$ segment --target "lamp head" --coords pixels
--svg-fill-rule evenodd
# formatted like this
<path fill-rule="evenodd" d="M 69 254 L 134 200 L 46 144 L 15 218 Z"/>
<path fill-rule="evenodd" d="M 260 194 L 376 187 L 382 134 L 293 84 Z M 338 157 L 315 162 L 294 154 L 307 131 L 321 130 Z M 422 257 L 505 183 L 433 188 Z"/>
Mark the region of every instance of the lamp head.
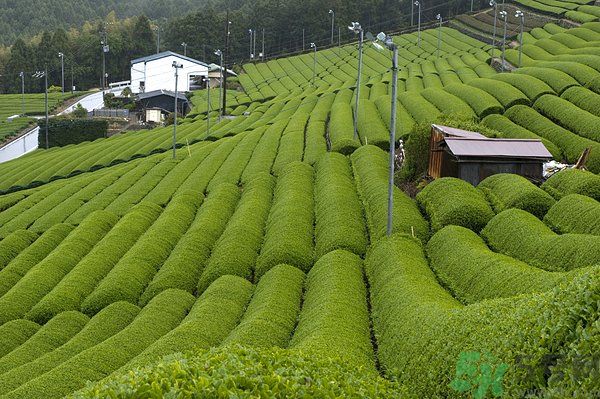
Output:
<path fill-rule="evenodd" d="M 357 34 L 361 32 L 362 30 L 362 28 L 359 22 L 352 22 L 350 26 L 347 28 L 351 31 Z"/>
<path fill-rule="evenodd" d="M 316 48 L 316 44 L 313 42 L 314 43 L 310 43 L 310 47 L 313 48 L 317 49 Z"/>
<path fill-rule="evenodd" d="M 221 56 L 222 55 L 222 51 L 219 49 L 218 49 L 213 53 L 217 56 Z"/>
<path fill-rule="evenodd" d="M 504 11 L 502 11 L 498 14 L 505 19 L 506 19 L 507 15 L 507 12 L 503 10 Z"/>
<path fill-rule="evenodd" d="M 334 13 L 334 12 L 331 8 L 328 13 L 331 15 L 335 14 Z"/>
<path fill-rule="evenodd" d="M 520 17 L 524 17 L 524 13 L 520 10 L 516 10 L 516 12 L 515 17 L 519 18 Z"/>
<path fill-rule="evenodd" d="M 64 55 L 61 51 L 60 53 L 59 51 L 58 56 L 60 58 L 64 57 Z"/>
<path fill-rule="evenodd" d="M 441 14 L 437 14 L 436 17 L 437 20 L 441 20 L 442 16 L 441 18 Z"/>
<path fill-rule="evenodd" d="M 420 4 L 419 0 L 415 0 L 417 1 L 414 1 L 414 5 L 417 6 L 421 5 Z"/>
<path fill-rule="evenodd" d="M 495 0 L 490 0 L 489 4 L 491 7 L 495 7 L 497 4 Z"/>

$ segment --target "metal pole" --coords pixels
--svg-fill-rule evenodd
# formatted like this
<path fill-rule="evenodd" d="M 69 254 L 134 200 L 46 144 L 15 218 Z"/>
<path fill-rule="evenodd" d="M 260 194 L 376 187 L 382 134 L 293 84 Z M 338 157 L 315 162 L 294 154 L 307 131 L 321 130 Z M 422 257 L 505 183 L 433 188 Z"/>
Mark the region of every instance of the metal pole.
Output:
<path fill-rule="evenodd" d="M 74 91 L 74 71 L 73 64 L 71 64 L 71 93 L 75 92 Z"/>
<path fill-rule="evenodd" d="M 421 30 L 420 32 L 421 24 L 421 4 L 418 0 L 417 2 L 418 8 L 418 45 L 420 48 L 421 36 Z"/>
<path fill-rule="evenodd" d="M 59 57 L 61 58 L 61 77 L 62 89 L 62 93 L 63 95 L 65 91 L 64 82 L 64 55 L 63 53 L 59 53 Z"/>
<path fill-rule="evenodd" d="M 226 115 L 227 109 L 226 105 L 227 103 L 227 92 L 225 88 L 227 87 L 227 73 L 226 67 L 229 48 L 229 44 L 230 28 L 231 21 L 229 21 L 229 10 L 227 10 L 226 14 L 226 18 L 225 25 L 226 23 L 225 47 L 225 51 L 223 60 L 222 64 L 222 68 L 226 68 L 223 75 L 223 89 L 222 106 L 221 111 L 223 116 Z"/>
<path fill-rule="evenodd" d="M 358 60 L 358 71 L 356 91 L 355 109 L 354 128 L 354 139 L 357 140 L 358 138 L 358 121 L 359 109 L 360 87 L 361 83 L 362 63 L 364 32 L 361 27 L 359 34 Z"/>
<path fill-rule="evenodd" d="M 333 10 L 329 10 L 329 14 L 330 13 L 332 17 L 331 24 L 331 43 L 333 46 L 334 40 L 334 31 L 335 17 L 335 13 Z"/>
<path fill-rule="evenodd" d="M 393 50 L 392 81 L 391 115 L 390 130 L 390 157 L 389 174 L 388 197 L 387 233 L 388 237 L 392 234 L 393 226 L 393 200 L 394 178 L 395 156 L 395 139 L 396 123 L 397 101 L 397 90 L 398 68 L 398 49 L 396 45 L 394 45 Z"/>
<path fill-rule="evenodd" d="M 437 54 L 437 58 L 440 58 L 441 37 L 441 35 L 442 19 L 441 14 L 438 14 L 439 23 L 438 32 Z"/>
<path fill-rule="evenodd" d="M 303 27 L 302 32 L 302 50 L 304 53 L 305 49 L 305 30 Z"/>
<path fill-rule="evenodd" d="M 265 58 L 265 30 L 263 27 L 262 32 L 262 59 L 264 62 Z"/>
<path fill-rule="evenodd" d="M 255 59 L 256 57 L 256 29 L 254 29 L 253 32 L 253 53 Z"/>
<path fill-rule="evenodd" d="M 103 92 L 105 88 L 105 76 L 106 72 L 105 59 L 105 41 L 102 41 L 102 83 L 101 85 L 102 87 Z"/>
<path fill-rule="evenodd" d="M 252 60 L 252 29 L 249 29 L 250 38 L 249 55 L 250 60 Z"/>
<path fill-rule="evenodd" d="M 520 68 L 522 64 L 522 51 L 523 41 L 524 21 L 524 14 L 521 10 L 517 10 L 515 16 L 520 18 L 520 29 L 519 42 L 520 42 L 519 46 L 518 67 Z"/>
<path fill-rule="evenodd" d="M 210 98 L 210 81 L 207 77 L 206 83 L 207 81 L 207 136 L 211 135 L 210 134 L 210 111 L 211 107 Z"/>
<path fill-rule="evenodd" d="M 473 12 L 474 6 L 474 0 L 471 0 L 471 2 L 470 11 Z"/>
<path fill-rule="evenodd" d="M 48 73 L 47 66 L 46 66 L 44 74 L 45 80 L 45 135 L 46 149 L 50 148 L 49 147 L 48 125 L 49 121 L 48 110 Z"/>
<path fill-rule="evenodd" d="M 160 26 L 157 26 L 157 55 L 160 51 Z"/>
<path fill-rule="evenodd" d="M 492 47 L 491 52 L 492 59 L 494 58 L 495 46 L 496 41 L 497 21 L 497 3 L 493 0 L 491 0 L 489 4 L 494 8 L 494 15 L 493 30 Z"/>
<path fill-rule="evenodd" d="M 338 27 L 338 47 L 341 47 L 341 27 Z"/>
<path fill-rule="evenodd" d="M 411 18 L 410 25 L 411 27 L 414 26 L 414 2 L 411 1 Z"/>
<path fill-rule="evenodd" d="M 25 89 L 24 80 L 24 72 L 22 71 L 21 70 L 20 75 L 22 82 L 22 114 L 20 115 L 24 116 L 25 114 L 25 100 L 24 93 Z"/>
<path fill-rule="evenodd" d="M 176 141 L 177 129 L 178 107 L 178 70 L 184 66 L 177 65 L 176 62 L 173 62 L 173 66 L 175 69 L 175 90 L 174 113 L 174 117 L 173 140 L 173 159 L 177 158 L 176 157 Z"/>
<path fill-rule="evenodd" d="M 317 48 L 315 44 L 316 43 L 311 43 L 311 47 L 315 48 L 314 49 L 314 54 L 313 71 L 312 86 L 315 86 L 316 75 L 317 57 Z"/>
<path fill-rule="evenodd" d="M 501 72 L 505 70 L 504 64 L 505 66 L 505 50 L 506 44 L 507 24 L 507 12 L 502 10 L 500 14 L 503 16 L 504 22 L 503 38 L 502 53 L 502 59 Z"/>

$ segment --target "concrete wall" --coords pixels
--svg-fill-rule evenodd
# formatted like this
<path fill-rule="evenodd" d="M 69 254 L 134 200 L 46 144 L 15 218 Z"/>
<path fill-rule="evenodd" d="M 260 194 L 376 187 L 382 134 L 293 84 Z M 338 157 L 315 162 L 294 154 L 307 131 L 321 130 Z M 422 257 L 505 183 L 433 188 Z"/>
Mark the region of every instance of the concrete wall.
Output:
<path fill-rule="evenodd" d="M 39 127 L 32 128 L 32 130 L 13 141 L 0 148 L 0 163 L 6 162 L 19 157 L 33 151 L 38 148 L 38 143 Z"/>
<path fill-rule="evenodd" d="M 175 87 L 175 69 L 172 67 L 173 61 L 183 65 L 183 69 L 179 69 L 179 74 L 178 91 L 185 92 L 190 90 L 189 80 L 191 75 L 197 75 L 208 76 L 208 68 L 175 56 L 168 56 L 160 59 L 147 62 L 142 62 L 132 65 L 131 72 L 131 89 L 133 93 L 137 94 L 141 92 L 140 83 L 145 81 L 145 88 L 144 92 L 148 92 L 158 90 L 165 90 L 174 91 Z"/>

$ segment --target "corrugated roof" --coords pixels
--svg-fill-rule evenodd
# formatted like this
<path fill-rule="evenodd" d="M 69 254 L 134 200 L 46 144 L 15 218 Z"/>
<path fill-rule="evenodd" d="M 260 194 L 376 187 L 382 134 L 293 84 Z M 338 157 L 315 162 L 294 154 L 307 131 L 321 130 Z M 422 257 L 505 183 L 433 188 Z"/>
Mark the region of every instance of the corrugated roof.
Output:
<path fill-rule="evenodd" d="M 175 98 L 175 92 L 166 90 L 154 90 L 156 91 L 152 91 L 144 93 L 139 93 L 137 96 L 138 100 L 140 100 L 154 97 L 162 95 L 166 95 Z M 178 100 L 187 101 L 188 101 L 187 97 L 182 93 L 180 91 L 177 95 Z"/>
<path fill-rule="evenodd" d="M 160 59 L 171 56 L 177 57 L 202 66 L 208 67 L 208 64 L 174 52 L 170 51 L 163 52 L 135 59 L 131 61 L 131 65 L 144 62 L 148 62 Z"/>
<path fill-rule="evenodd" d="M 525 158 L 552 159 L 553 157 L 540 140 L 510 139 L 490 139 L 486 138 L 482 139 L 460 138 L 455 138 L 449 137 L 445 139 L 446 145 L 455 156 L 462 157 L 502 157 Z"/>
<path fill-rule="evenodd" d="M 469 131 L 455 128 L 441 125 L 433 124 L 432 126 L 442 132 L 449 136 L 457 137 L 472 138 L 485 138 L 485 136 L 477 132 Z"/>

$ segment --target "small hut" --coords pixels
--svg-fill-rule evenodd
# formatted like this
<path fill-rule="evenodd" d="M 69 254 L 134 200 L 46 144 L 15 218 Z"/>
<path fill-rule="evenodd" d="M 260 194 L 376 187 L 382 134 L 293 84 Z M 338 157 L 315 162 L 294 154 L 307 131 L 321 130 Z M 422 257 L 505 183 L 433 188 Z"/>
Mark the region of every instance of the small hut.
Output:
<path fill-rule="evenodd" d="M 430 152 L 428 173 L 432 178 L 449 177 L 456 177 L 476 185 L 488 176 L 500 173 L 511 173 L 520 175 L 534 181 L 541 181 L 543 177 L 543 164 L 553 158 L 540 140 L 520 139 L 496 139 L 488 138 L 476 132 L 467 131 L 440 125 L 432 125 L 432 129 L 430 141 Z"/>

